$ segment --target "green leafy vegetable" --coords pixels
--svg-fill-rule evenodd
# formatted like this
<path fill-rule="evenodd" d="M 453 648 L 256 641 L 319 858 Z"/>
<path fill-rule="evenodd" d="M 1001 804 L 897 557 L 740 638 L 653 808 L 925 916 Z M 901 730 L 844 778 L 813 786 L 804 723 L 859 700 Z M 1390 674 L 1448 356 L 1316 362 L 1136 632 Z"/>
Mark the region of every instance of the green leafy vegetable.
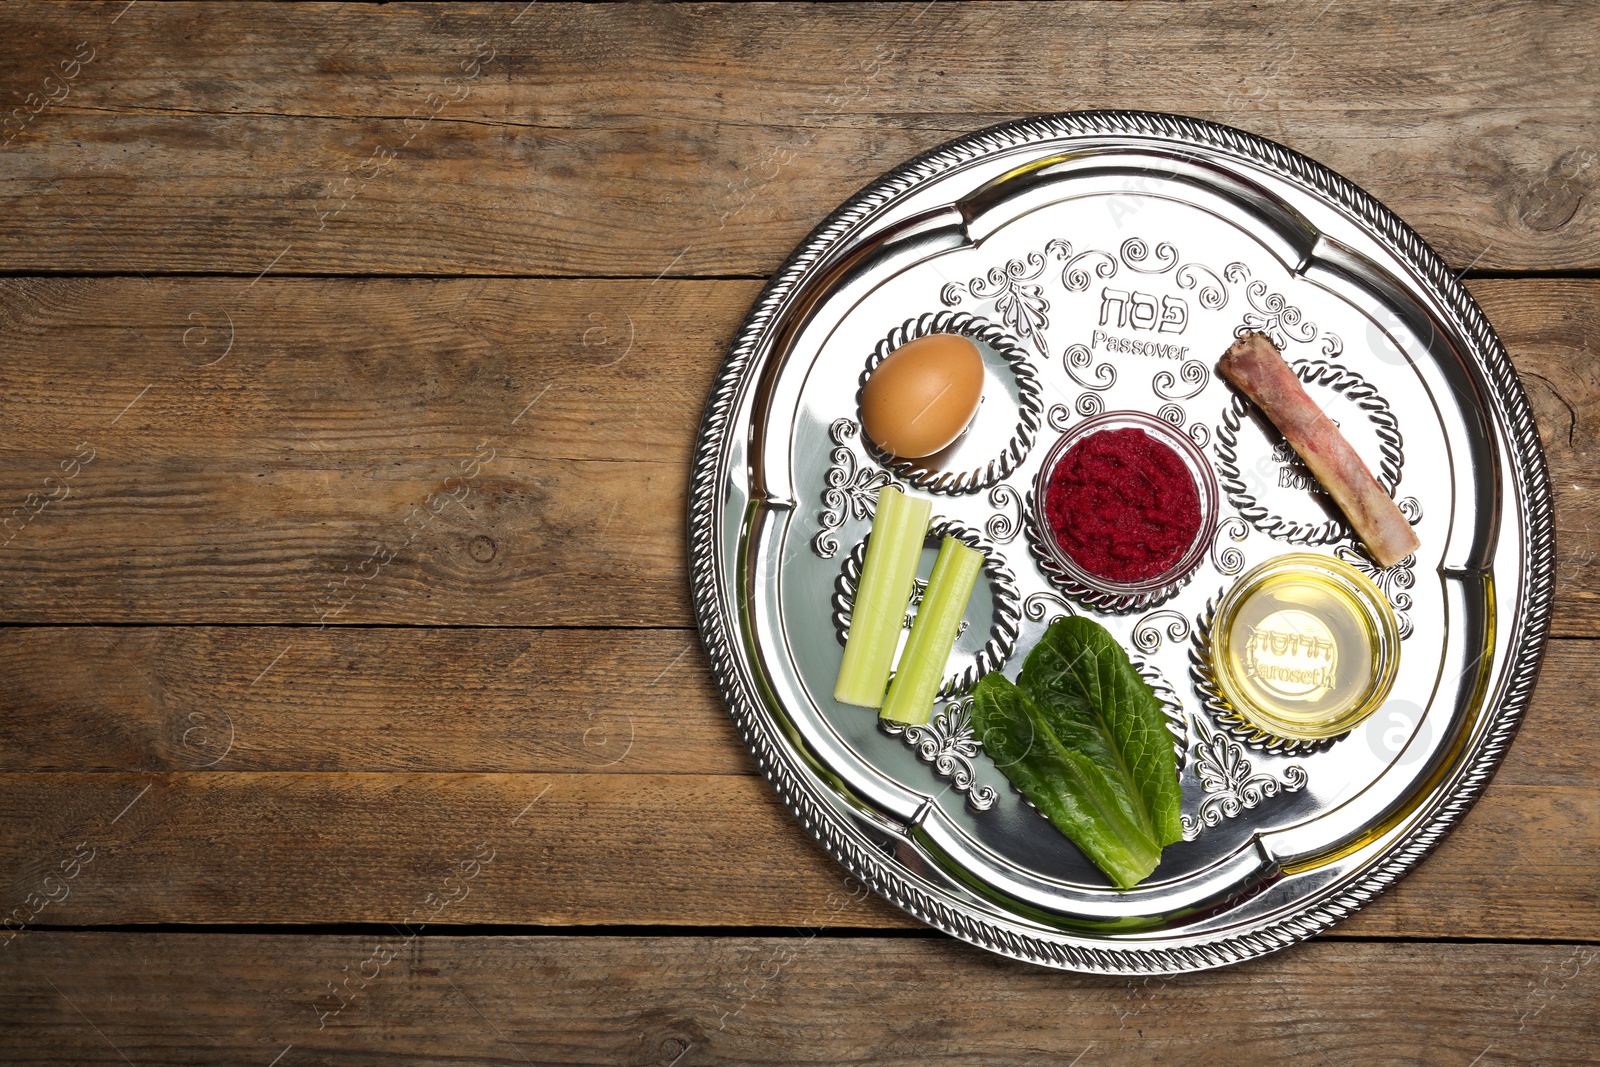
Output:
<path fill-rule="evenodd" d="M 850 627 L 834 694 L 839 702 L 874 708 L 882 706 L 928 527 L 931 500 L 905 496 L 897 487 L 889 485 L 879 491 L 862 570 L 852 609 Z"/>
<path fill-rule="evenodd" d="M 1174 746 L 1158 701 L 1119 645 L 1103 627 L 1087 618 L 1069 617 L 1052 624 L 1026 660 L 1016 686 L 994 671 L 979 681 L 974 694 L 974 723 L 984 747 L 1002 772 L 1121 889 L 1131 888 L 1155 869 L 1164 846 L 1182 839 Z"/>
<path fill-rule="evenodd" d="M 1120 888 L 1130 888 L 1149 874 L 1159 862 L 1160 851 L 1122 789 L 1087 754 L 1067 748 L 1052 728 L 1045 712 L 1020 689 L 995 671 L 981 678 L 975 690 L 974 717 L 982 744 L 1005 775 Z"/>
<path fill-rule="evenodd" d="M 983 552 L 969 547 L 952 536 L 945 537 L 880 714 L 883 718 L 909 724 L 927 724 L 969 599 L 986 557 Z"/>
<path fill-rule="evenodd" d="M 1180 801 L 1174 746 L 1161 706 L 1149 686 L 1133 667 L 1126 652 L 1104 627 L 1089 619 L 1071 616 L 1052 625 L 1026 659 L 1018 684 L 1050 707 L 1070 714 L 1061 725 L 1079 739 L 1070 743 L 1119 778 L 1136 786 L 1156 840 L 1161 846 L 1181 840 Z M 1087 713 L 1070 715 L 1073 697 Z M 1052 702 L 1051 697 L 1069 698 Z"/>

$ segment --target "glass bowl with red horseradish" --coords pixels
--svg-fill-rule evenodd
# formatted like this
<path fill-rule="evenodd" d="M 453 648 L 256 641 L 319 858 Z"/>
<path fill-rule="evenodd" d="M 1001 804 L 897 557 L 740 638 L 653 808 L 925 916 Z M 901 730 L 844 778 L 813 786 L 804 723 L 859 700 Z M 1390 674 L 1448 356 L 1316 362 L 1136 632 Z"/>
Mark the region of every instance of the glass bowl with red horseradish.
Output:
<path fill-rule="evenodd" d="M 1133 611 L 1161 602 L 1180 590 L 1204 557 L 1217 524 L 1220 492 L 1213 470 L 1197 444 L 1170 424 L 1141 411 L 1111 411 L 1088 417 L 1070 428 L 1046 454 L 1035 480 L 1029 543 L 1044 572 L 1068 594 L 1104 611 Z"/>

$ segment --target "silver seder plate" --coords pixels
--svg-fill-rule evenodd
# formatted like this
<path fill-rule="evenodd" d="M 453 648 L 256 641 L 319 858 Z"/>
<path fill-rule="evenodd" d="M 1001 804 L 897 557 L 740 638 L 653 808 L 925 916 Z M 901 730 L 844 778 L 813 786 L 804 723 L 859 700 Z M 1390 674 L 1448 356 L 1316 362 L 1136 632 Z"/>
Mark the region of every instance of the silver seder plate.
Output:
<path fill-rule="evenodd" d="M 1551 498 L 1536 426 L 1503 347 L 1472 298 L 1415 232 L 1361 189 L 1305 157 L 1233 128 L 1147 112 L 1077 112 L 1018 121 L 965 136 L 902 165 L 849 200 L 806 239 L 759 296 L 716 379 L 695 450 L 689 514 L 692 582 L 699 627 L 725 702 L 760 767 L 802 825 L 872 890 L 930 925 L 1003 955 L 1059 968 L 1121 974 L 1199 970 L 1253 958 L 1324 930 L 1372 899 L 1422 859 L 1477 798 L 1510 743 L 1528 701 L 1550 619 L 1554 541 Z M 1140 887 L 1120 893 L 996 769 L 973 734 L 965 693 L 979 674 L 997 667 L 1013 678 L 1046 625 L 1067 613 L 1091 614 L 1120 640 L 1164 703 L 1178 746 L 1186 836 Z M 1215 602 L 1245 568 L 1295 550 L 1337 555 L 1365 570 L 1393 605 L 1404 633 L 1397 681 L 1387 702 L 1346 736 L 1312 745 L 1257 734 L 1220 699 L 1204 667 L 1208 623 Z M 1105 410 L 1153 414 L 1190 437 L 1213 463 L 1222 494 L 1215 538 L 1188 582 L 1152 594 L 1094 602 L 1042 565 L 1031 490 L 1045 451 L 1072 425 Z M 933 499 L 934 525 L 989 554 L 931 724 L 894 731 L 831 697 L 876 490 L 888 482 Z M 1275 433 L 1214 374 L 1216 360 L 1238 332 L 1268 333 L 1414 524 L 1423 548 L 1394 569 L 1375 568 Z M 923 467 L 878 454 L 860 431 L 856 396 L 867 371 L 907 337 L 944 330 L 972 336 L 986 359 L 985 399 L 967 435 Z"/>

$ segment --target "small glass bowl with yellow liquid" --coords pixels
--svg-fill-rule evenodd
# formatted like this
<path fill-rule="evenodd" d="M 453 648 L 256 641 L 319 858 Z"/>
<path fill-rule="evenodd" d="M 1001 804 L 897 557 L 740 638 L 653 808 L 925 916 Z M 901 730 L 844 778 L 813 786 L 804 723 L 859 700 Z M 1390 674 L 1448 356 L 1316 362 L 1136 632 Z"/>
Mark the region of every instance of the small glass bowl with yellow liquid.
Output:
<path fill-rule="evenodd" d="M 1214 616 L 1210 642 L 1213 677 L 1220 695 L 1244 719 L 1267 733 L 1291 739 L 1316 740 L 1342 735 L 1382 705 L 1394 683 L 1400 655 L 1400 636 L 1394 612 L 1377 586 L 1357 569 L 1336 558 L 1309 553 L 1291 553 L 1271 559 L 1247 572 L 1224 596 Z"/>

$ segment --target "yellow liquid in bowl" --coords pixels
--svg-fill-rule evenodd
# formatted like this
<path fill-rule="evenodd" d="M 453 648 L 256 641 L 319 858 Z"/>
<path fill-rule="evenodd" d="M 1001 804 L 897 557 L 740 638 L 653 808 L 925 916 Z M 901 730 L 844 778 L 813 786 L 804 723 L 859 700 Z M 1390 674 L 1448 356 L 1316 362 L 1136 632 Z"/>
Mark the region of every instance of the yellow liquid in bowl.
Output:
<path fill-rule="evenodd" d="M 1246 719 L 1269 733 L 1297 739 L 1317 739 L 1344 733 L 1371 713 L 1386 699 L 1399 663 L 1399 636 L 1392 610 L 1380 591 L 1357 570 L 1337 559 L 1306 553 L 1294 553 L 1273 559 L 1244 575 L 1219 605 L 1212 632 L 1213 674 L 1223 698 Z"/>

